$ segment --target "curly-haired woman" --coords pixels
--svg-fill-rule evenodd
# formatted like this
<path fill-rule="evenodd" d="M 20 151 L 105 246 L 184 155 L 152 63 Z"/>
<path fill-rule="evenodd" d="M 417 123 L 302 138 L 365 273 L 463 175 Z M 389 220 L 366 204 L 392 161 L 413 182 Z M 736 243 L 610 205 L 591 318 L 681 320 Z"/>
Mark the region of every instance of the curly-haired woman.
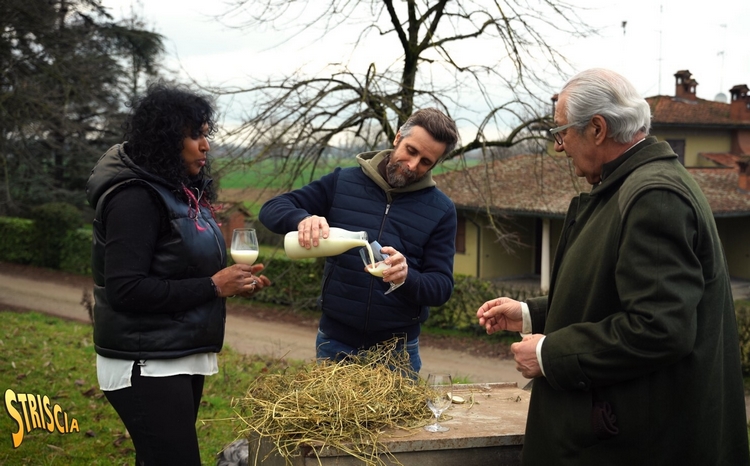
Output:
<path fill-rule="evenodd" d="M 208 98 L 179 87 L 156 84 L 134 104 L 126 125 L 125 142 L 108 149 L 94 168 L 86 186 L 89 203 L 96 208 L 92 264 L 95 285 L 94 334 L 99 385 L 123 421 L 134 442 L 137 465 L 201 465 L 195 425 L 205 376 L 218 373 L 217 354 L 223 343 L 225 323 L 225 297 L 233 295 L 248 297 L 271 283 L 266 276 L 256 276 L 263 268 L 263 264 L 226 266 L 226 248 L 211 205 L 216 193 L 208 176 L 209 139 L 215 131 L 214 109 Z"/>

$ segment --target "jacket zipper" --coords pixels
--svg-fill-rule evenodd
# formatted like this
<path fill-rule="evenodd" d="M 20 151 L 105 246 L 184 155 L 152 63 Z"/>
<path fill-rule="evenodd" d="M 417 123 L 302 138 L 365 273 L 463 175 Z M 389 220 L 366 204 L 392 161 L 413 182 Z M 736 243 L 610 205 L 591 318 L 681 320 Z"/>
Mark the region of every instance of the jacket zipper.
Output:
<path fill-rule="evenodd" d="M 367 331 L 369 327 L 370 307 L 371 300 L 373 291 L 373 283 L 375 279 L 374 277 L 371 277 L 367 308 L 366 309 L 366 317 L 364 326 L 363 331 Z M 384 229 L 385 222 L 390 211 L 391 203 L 387 203 L 378 233 L 377 240 L 380 241 L 382 233 Z"/>
<path fill-rule="evenodd" d="M 380 228 L 378 234 L 378 241 L 381 240 L 381 236 L 384 229 L 384 225 L 390 210 L 391 204 L 387 202 L 383 218 L 381 222 Z"/>
<path fill-rule="evenodd" d="M 215 242 L 219 251 L 221 264 L 225 262 L 225 256 L 226 252 L 224 247 L 223 249 L 221 243 L 216 233 L 216 229 L 209 223 L 211 222 L 206 222 L 210 227 L 215 240 Z M 200 202 L 205 191 L 196 187 L 195 189 L 198 195 L 196 196 L 197 200 L 197 205 L 198 213 L 200 216 Z"/>

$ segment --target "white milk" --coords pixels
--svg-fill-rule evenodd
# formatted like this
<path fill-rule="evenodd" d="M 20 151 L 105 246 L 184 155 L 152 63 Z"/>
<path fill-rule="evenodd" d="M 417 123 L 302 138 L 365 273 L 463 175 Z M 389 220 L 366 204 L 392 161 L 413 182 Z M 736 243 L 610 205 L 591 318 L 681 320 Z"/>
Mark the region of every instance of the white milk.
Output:
<path fill-rule="evenodd" d="M 231 255 L 235 263 L 241 264 L 252 265 L 256 261 L 260 251 L 254 250 L 243 250 L 231 249 Z"/>
<path fill-rule="evenodd" d="M 285 235 L 284 244 L 285 252 L 290 259 L 298 259 L 324 257 L 335 256 L 355 247 L 367 247 L 372 262 L 374 263 L 373 255 L 366 239 L 362 239 L 364 232 L 353 232 L 339 228 L 331 227 L 329 230 L 329 237 L 326 239 L 320 237 L 318 246 L 312 246 L 309 250 L 299 245 L 298 232 L 294 231 L 290 232 Z"/>
<path fill-rule="evenodd" d="M 390 266 L 384 262 L 380 262 L 374 266 L 367 266 L 366 268 L 369 273 L 375 276 L 379 277 L 383 277 L 383 271 L 389 268 L 390 268 Z"/>

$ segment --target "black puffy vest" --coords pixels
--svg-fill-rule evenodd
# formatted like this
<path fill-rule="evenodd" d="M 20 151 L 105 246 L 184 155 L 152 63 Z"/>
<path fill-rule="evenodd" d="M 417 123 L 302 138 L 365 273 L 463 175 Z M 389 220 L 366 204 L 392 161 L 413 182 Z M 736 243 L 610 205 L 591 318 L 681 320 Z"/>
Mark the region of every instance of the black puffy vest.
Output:
<path fill-rule="evenodd" d="M 95 285 L 94 340 L 96 352 L 105 357 L 130 360 L 175 358 L 193 354 L 220 351 L 223 343 L 225 323 L 225 300 L 217 298 L 181 313 L 147 313 L 115 311 L 108 302 L 104 285 L 104 250 L 106 246 L 106 234 L 102 220 L 102 215 L 108 196 L 127 183 L 144 183 L 157 193 L 169 214 L 170 234 L 160 240 L 152 259 L 150 275 L 168 280 L 209 277 L 226 265 L 226 253 L 223 237 L 209 209 L 203 207 L 196 218 L 189 218 L 188 205 L 169 188 L 153 180 L 145 181 L 136 170 L 123 182 L 122 161 L 127 165 L 133 164 L 121 150 L 114 157 L 110 157 L 109 164 L 104 160 L 110 153 L 105 155 L 92 173 L 88 186 L 95 185 L 91 179 L 100 176 L 118 180 L 102 193 L 100 182 L 98 197 L 88 199 L 95 201 L 96 209 L 93 231 L 92 266 Z M 121 170 L 113 177 L 112 164 Z"/>

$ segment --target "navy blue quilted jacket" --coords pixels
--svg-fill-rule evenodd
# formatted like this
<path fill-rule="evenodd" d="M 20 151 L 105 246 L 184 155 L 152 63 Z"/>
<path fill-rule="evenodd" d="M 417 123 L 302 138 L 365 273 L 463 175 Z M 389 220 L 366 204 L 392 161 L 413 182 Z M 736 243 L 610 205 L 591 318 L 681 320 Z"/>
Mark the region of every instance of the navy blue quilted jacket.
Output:
<path fill-rule="evenodd" d="M 428 307 L 442 305 L 450 298 L 453 287 L 453 259 L 455 252 L 456 214 L 452 201 L 436 187 L 429 173 L 419 181 L 404 188 L 390 188 L 376 168 L 392 151 L 357 154 L 360 167 L 339 169 L 300 189 L 280 195 L 268 201 L 261 209 L 259 219 L 271 231 L 281 234 L 296 230 L 300 221 L 310 215 L 324 216 L 331 226 L 357 231 L 366 231 L 370 241 L 377 240 L 382 246 L 392 246 L 406 257 L 410 269 L 405 284 L 389 295 L 382 294 L 389 285 L 365 272 L 357 249 L 326 259 L 319 304 L 323 314 L 319 328 L 330 337 L 354 347 L 366 348 L 397 335 L 412 339 L 419 335 L 420 324 L 428 318 Z"/>

